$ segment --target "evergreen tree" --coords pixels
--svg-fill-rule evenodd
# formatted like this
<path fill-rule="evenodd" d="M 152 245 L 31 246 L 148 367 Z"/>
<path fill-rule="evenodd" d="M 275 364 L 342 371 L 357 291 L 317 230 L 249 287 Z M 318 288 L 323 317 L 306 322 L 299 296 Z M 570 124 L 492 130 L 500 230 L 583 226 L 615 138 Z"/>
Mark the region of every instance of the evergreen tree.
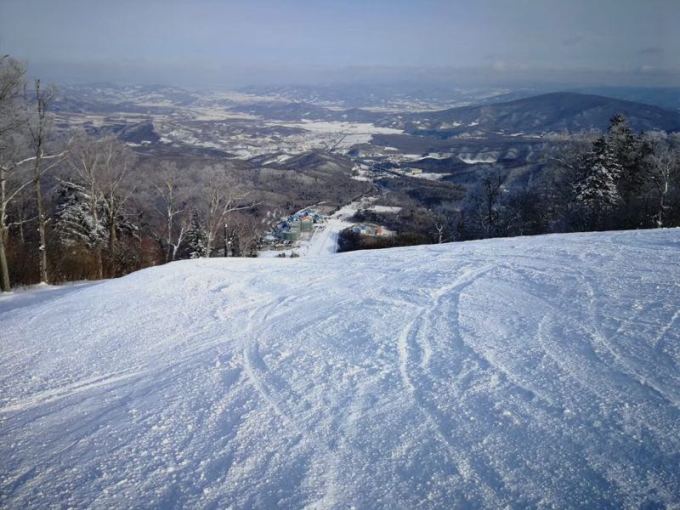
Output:
<path fill-rule="evenodd" d="M 592 150 L 584 156 L 581 168 L 582 173 L 574 184 L 574 192 L 576 201 L 584 207 L 590 228 L 596 228 L 600 226 L 607 212 L 611 210 L 620 203 L 621 199 L 617 185 L 621 175 L 622 169 L 612 148 L 605 137 L 600 137 L 593 144 Z"/>
<path fill-rule="evenodd" d="M 611 118 L 606 140 L 617 162 L 620 166 L 620 176 L 618 182 L 619 193 L 623 202 L 627 204 L 634 202 L 635 198 L 639 196 L 644 183 L 644 160 L 650 152 L 650 147 L 642 138 L 633 132 L 624 116 L 619 114 Z"/>
<path fill-rule="evenodd" d="M 205 228 L 201 223 L 197 214 L 192 214 L 190 225 L 187 231 L 185 238 L 186 255 L 190 258 L 201 258 L 209 256 L 208 249 L 208 235 Z"/>
<path fill-rule="evenodd" d="M 57 191 L 56 230 L 61 244 L 65 246 L 73 246 L 79 244 L 83 244 L 91 249 L 106 244 L 108 237 L 108 229 L 100 219 L 106 216 L 101 213 L 97 219 L 91 213 L 91 198 L 86 189 L 78 184 L 67 182 L 61 182 Z M 98 201 L 96 206 L 103 209 L 103 204 Z"/>

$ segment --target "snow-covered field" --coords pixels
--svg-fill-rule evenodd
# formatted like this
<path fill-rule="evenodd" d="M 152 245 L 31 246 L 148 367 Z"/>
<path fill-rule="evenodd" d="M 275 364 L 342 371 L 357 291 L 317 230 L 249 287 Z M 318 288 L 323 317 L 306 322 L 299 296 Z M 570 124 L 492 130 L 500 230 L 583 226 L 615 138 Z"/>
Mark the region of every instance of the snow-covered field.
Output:
<path fill-rule="evenodd" d="M 404 130 L 376 126 L 370 123 L 347 122 L 333 121 L 318 121 L 306 120 L 308 121 L 283 123 L 269 123 L 272 125 L 279 125 L 287 127 L 304 129 L 312 134 L 311 139 L 317 138 L 320 136 L 328 136 L 343 137 L 336 140 L 337 147 L 348 149 L 356 144 L 370 143 L 374 134 L 401 134 Z"/>
<path fill-rule="evenodd" d="M 215 259 L 177 262 L 108 282 L 41 292 L 35 300 L 26 292 L 0 299 L 0 506 L 7 508 L 54 507 L 360 508 L 553 507 L 573 508 L 678 507 L 680 495 L 680 229 L 507 239 L 292 259 Z"/>

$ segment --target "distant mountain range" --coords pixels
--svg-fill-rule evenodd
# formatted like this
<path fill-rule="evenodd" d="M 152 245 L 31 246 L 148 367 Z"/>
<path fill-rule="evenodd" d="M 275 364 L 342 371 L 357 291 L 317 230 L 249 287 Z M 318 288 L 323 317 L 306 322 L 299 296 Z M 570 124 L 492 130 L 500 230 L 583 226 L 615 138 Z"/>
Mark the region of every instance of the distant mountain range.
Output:
<path fill-rule="evenodd" d="M 606 130 L 612 117 L 619 113 L 625 115 L 634 130 L 640 131 L 657 130 L 680 131 L 680 112 L 669 110 L 653 105 L 596 95 L 571 92 L 556 92 L 502 102 L 460 107 L 437 111 L 392 113 L 371 111 L 363 109 L 331 109 L 306 102 L 275 102 L 244 105 L 234 108 L 239 111 L 267 118 L 288 121 L 304 120 L 328 121 L 370 122 L 380 126 L 399 128 L 413 135 L 429 135 L 446 138 L 461 136 L 482 137 L 492 135 L 512 136 L 597 130 Z"/>
<path fill-rule="evenodd" d="M 577 92 L 555 92 L 526 97 L 527 90 L 512 91 L 505 94 L 458 94 L 461 100 L 476 100 L 477 104 L 434 110 L 417 101 L 417 97 L 391 96 L 390 107 L 396 107 L 401 99 L 403 109 L 340 107 L 325 98 L 359 97 L 354 104 L 371 99 L 355 92 L 329 97 L 334 88 L 315 94 L 313 89 L 278 90 L 267 96 L 191 92 L 171 87 L 151 86 L 113 86 L 105 84 L 65 87 L 52 106 L 64 119 L 70 114 L 77 115 L 79 124 L 94 132 L 114 133 L 127 142 L 138 144 L 158 144 L 160 137 L 156 129 L 160 118 L 182 125 L 196 133 L 195 119 L 200 119 L 214 110 L 227 117 L 203 120 L 199 130 L 210 131 L 213 121 L 222 126 L 221 137 L 237 136 L 244 130 L 256 137 L 280 136 L 283 130 L 296 130 L 304 134 L 302 121 L 322 122 L 366 123 L 403 130 L 407 137 L 433 146 L 440 142 L 484 140 L 527 141 L 552 133 L 572 133 L 595 130 L 606 131 L 612 116 L 624 114 L 633 128 L 638 131 L 661 130 L 672 132 L 680 131 L 680 109 L 658 107 L 662 99 L 667 104 L 672 104 L 673 89 L 643 89 L 611 88 L 611 96 Z M 268 125 L 267 121 L 294 122 L 294 127 Z M 229 119 L 231 113 L 249 113 L 253 118 L 237 115 Z M 432 93 L 433 104 L 445 97 Z M 376 92 L 376 105 L 382 104 Z M 97 118 L 86 118 L 91 113 Z"/>
<path fill-rule="evenodd" d="M 404 129 L 411 134 L 434 135 L 445 137 L 458 136 L 466 134 L 479 136 L 492 133 L 510 135 L 531 135 L 555 132 L 575 132 L 591 130 L 604 130 L 608 127 L 611 117 L 619 113 L 624 115 L 635 130 L 644 131 L 659 129 L 666 131 L 680 131 L 680 113 L 650 105 L 602 96 L 567 92 L 559 92 L 524 98 L 502 103 L 456 108 L 435 112 L 427 112 L 404 115 Z"/>
<path fill-rule="evenodd" d="M 632 87 L 610 86 L 601 86 L 599 87 L 590 87 L 570 90 L 570 91 L 585 94 L 592 94 L 658 106 L 662 108 L 674 111 L 680 111 L 680 87 Z"/>

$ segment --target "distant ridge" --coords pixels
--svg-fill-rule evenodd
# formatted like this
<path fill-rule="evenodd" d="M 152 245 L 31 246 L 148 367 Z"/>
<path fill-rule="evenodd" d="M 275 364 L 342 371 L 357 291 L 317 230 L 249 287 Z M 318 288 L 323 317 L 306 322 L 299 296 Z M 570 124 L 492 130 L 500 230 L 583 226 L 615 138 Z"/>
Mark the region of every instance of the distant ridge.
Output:
<path fill-rule="evenodd" d="M 455 135 L 464 133 L 481 134 L 489 132 L 511 134 L 539 134 L 564 131 L 575 132 L 591 130 L 604 130 L 608 127 L 611 117 L 619 113 L 625 115 L 633 129 L 637 131 L 645 131 L 658 129 L 670 132 L 680 131 L 680 113 L 651 105 L 596 95 L 567 92 L 555 92 L 494 104 L 453 108 L 437 112 L 425 112 L 406 116 L 407 121 L 406 130 L 415 134 L 435 133 Z"/>

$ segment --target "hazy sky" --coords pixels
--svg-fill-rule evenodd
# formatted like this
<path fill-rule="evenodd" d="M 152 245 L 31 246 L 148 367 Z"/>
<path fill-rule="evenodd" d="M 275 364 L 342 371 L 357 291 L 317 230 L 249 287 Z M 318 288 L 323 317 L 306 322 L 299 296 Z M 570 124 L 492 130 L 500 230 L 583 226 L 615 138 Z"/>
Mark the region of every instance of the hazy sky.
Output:
<path fill-rule="evenodd" d="M 434 68 L 433 77 L 466 68 L 481 79 L 524 77 L 582 77 L 586 81 L 646 80 L 661 84 L 678 84 L 680 73 L 680 0 L 342 0 L 243 0 L 0 0 L 0 51 L 27 60 L 34 71 L 45 72 L 60 80 L 91 81 L 101 79 L 174 82 L 178 84 L 272 82 L 339 80 L 347 76 L 381 77 L 426 75 Z"/>

